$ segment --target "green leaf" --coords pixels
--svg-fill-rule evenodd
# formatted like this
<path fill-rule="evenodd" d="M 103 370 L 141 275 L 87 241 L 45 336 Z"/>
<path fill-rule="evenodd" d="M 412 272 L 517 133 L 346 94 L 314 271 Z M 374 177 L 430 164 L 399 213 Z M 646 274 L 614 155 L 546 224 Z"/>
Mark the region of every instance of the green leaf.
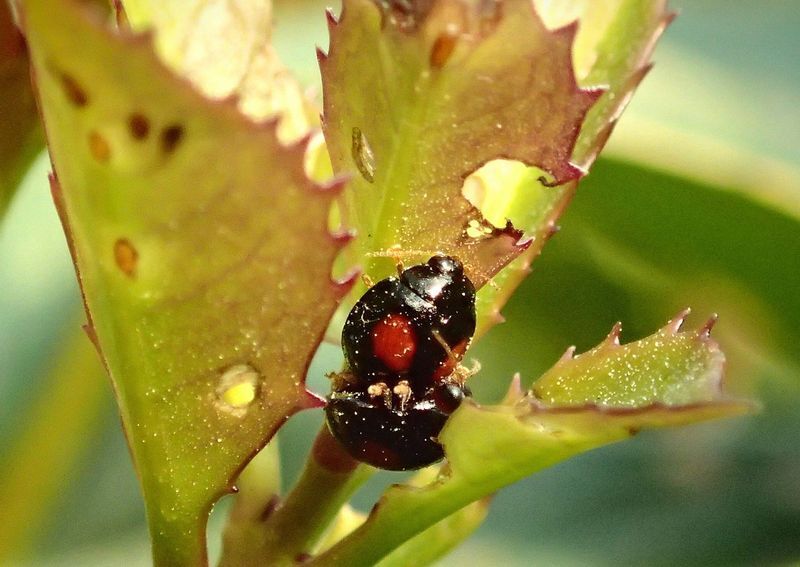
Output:
<path fill-rule="evenodd" d="M 642 428 L 684 424 L 740 414 L 753 409 L 748 403 L 723 399 L 719 386 L 722 378 L 723 358 L 706 327 L 696 331 L 678 332 L 677 319 L 652 336 L 623 347 L 614 344 L 616 334 L 582 357 L 561 361 L 536 384 L 539 393 L 560 405 L 543 404 L 534 393 L 523 394 L 517 378 L 503 405 L 483 408 L 467 402 L 451 416 L 440 437 L 448 459 L 448 465 L 437 480 L 422 488 L 395 486 L 386 492 L 364 525 L 318 558 L 319 564 L 330 565 L 370 564 L 404 541 L 472 502 L 537 471 L 584 451 L 630 437 Z M 654 379 L 652 373 L 657 366 L 664 366 L 663 379 Z M 595 372 L 587 382 L 587 367 Z M 578 382 L 572 389 L 570 381 Z M 381 546 L 373 545 L 379 538 Z"/>
<path fill-rule="evenodd" d="M 542 167 L 559 184 L 581 174 L 569 161 L 575 137 L 586 112 L 600 93 L 577 88 L 570 60 L 574 26 L 553 32 L 547 30 L 535 15 L 528 0 L 509 0 L 498 6 L 449 0 L 422 4 L 406 9 L 368 0 L 346 0 L 340 22 L 331 21 L 331 41 L 328 55 L 320 54 L 324 96 L 324 129 L 335 173 L 351 173 L 354 177 L 340 206 L 342 223 L 357 230 L 358 238 L 346 253 L 349 263 L 360 263 L 375 280 L 393 272 L 392 262 L 378 262 L 373 256 L 391 256 L 391 250 L 399 246 L 401 258 L 421 259 L 438 250 L 460 256 L 478 287 L 525 249 L 526 243 L 517 242 L 522 234 L 504 222 L 499 229 L 489 226 L 479 211 L 460 195 L 464 179 L 488 161 L 504 157 Z"/>
<path fill-rule="evenodd" d="M 563 26 L 575 20 L 581 22 L 572 53 L 576 75 L 580 85 L 605 85 L 608 89 L 588 112 L 573 153 L 573 158 L 579 166 L 588 169 L 608 139 L 620 115 L 630 100 L 636 88 L 652 66 L 650 59 L 656 43 L 674 15 L 667 10 L 667 0 L 572 0 L 568 2 L 552 2 L 545 0 L 534 0 L 537 10 L 547 25 L 552 28 Z"/>
<path fill-rule="evenodd" d="M 721 380 L 725 359 L 716 342 L 710 339 L 710 331 L 716 320 L 714 316 L 697 332 L 676 334 L 690 310 L 681 313 L 656 334 L 637 342 L 621 346 L 619 340 L 621 325 L 616 324 L 605 340 L 593 349 L 578 356 L 574 355 L 575 347 L 570 347 L 556 365 L 543 375 L 533 386 L 532 395 L 546 405 L 567 406 L 590 404 L 615 407 L 640 407 L 659 402 L 671 405 L 684 405 L 715 400 L 721 393 Z"/>
<path fill-rule="evenodd" d="M 666 10 L 666 1 L 636 0 L 578 0 L 567 2 L 551 2 L 540 0 L 535 3 L 538 12 L 549 28 L 558 28 L 577 20 L 579 24 L 572 55 L 579 84 L 584 87 L 605 86 L 605 91 L 588 112 L 572 154 L 572 161 L 587 171 L 606 141 L 636 88 L 651 66 L 649 61 L 656 42 L 672 16 Z M 577 185 L 576 180 L 554 188 L 544 187 L 539 181 L 541 171 L 514 162 L 500 161 L 488 164 L 468 180 L 465 191 L 470 200 L 495 226 L 502 225 L 508 217 L 534 239 L 530 247 L 508 267 L 495 277 L 492 285 L 481 290 L 478 295 L 479 327 L 476 335 L 481 336 L 495 323 L 501 321 L 500 310 L 521 282 L 530 272 L 530 265 L 556 230 L 555 224 L 573 198 Z"/>
<path fill-rule="evenodd" d="M 4 2 L 0 4 L 0 99 L 4 100 L 0 108 L 0 220 L 5 212 L 13 195 L 27 168 L 44 145 L 34 96 L 31 86 L 29 66 L 24 40 L 15 25 L 8 3 Z"/>
<path fill-rule="evenodd" d="M 92 334 L 114 382 L 123 422 L 144 491 L 157 565 L 204 562 L 204 520 L 212 503 L 228 490 L 240 469 L 294 411 L 321 403 L 304 389 L 305 370 L 340 296 L 350 285 L 332 283 L 329 270 L 346 237 L 332 237 L 327 228 L 329 208 L 341 185 L 321 187 L 309 181 L 303 171 L 304 141 L 287 147 L 277 140 L 275 122 L 256 124 L 245 118 L 232 103 L 207 100 L 162 66 L 147 38 L 112 33 L 71 0 L 25 2 L 25 22 L 54 168 L 53 190 L 80 277 Z"/>

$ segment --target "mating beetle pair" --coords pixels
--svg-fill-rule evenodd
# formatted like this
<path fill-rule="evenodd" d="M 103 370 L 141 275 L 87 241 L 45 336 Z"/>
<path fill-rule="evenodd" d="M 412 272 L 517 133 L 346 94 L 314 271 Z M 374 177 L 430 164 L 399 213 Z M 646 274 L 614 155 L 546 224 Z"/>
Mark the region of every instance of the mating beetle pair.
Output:
<path fill-rule="evenodd" d="M 353 307 L 343 327 L 342 342 L 347 367 L 344 372 L 333 376 L 332 390 L 326 408 L 328 428 L 354 458 L 377 467 L 392 470 L 405 470 L 423 467 L 440 460 L 444 452 L 436 439 L 448 417 L 470 393 L 464 382 L 469 373 L 459 363 L 469 345 L 476 325 L 474 284 L 464 275 L 462 264 L 453 257 L 437 255 L 425 263 L 404 270 L 396 277 L 389 277 L 372 286 Z"/>

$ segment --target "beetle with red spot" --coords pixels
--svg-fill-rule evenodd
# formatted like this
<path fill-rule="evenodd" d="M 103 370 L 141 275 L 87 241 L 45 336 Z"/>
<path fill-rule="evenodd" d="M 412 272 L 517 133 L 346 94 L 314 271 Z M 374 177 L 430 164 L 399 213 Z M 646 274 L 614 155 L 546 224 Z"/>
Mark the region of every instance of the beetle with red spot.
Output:
<path fill-rule="evenodd" d="M 462 264 L 455 258 L 438 254 L 427 262 L 402 271 L 398 277 L 389 277 L 372 286 L 351 310 L 342 331 L 342 343 L 347 369 L 335 379 L 326 409 L 327 422 L 332 433 L 355 458 L 377 467 L 392 470 L 407 470 L 426 466 L 442 458 L 442 448 L 436 439 L 448 417 L 469 393 L 463 382 L 467 374 L 459 364 L 475 331 L 475 287 L 464 274 Z"/>

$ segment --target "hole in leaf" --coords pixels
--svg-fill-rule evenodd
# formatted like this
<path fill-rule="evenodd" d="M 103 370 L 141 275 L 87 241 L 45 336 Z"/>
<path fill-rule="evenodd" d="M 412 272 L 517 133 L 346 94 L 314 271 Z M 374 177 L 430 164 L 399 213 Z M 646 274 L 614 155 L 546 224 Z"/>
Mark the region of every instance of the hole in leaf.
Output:
<path fill-rule="evenodd" d="M 114 245 L 114 255 L 115 261 L 120 270 L 126 275 L 131 278 L 135 277 L 138 260 L 138 252 L 129 240 L 124 238 L 119 238 Z"/>
<path fill-rule="evenodd" d="M 543 218 L 549 218 L 559 205 L 558 194 L 551 188 L 545 187 L 539 178 L 547 174 L 542 170 L 514 160 L 492 160 L 467 177 L 462 188 L 462 195 L 481 212 L 484 219 L 494 227 L 500 229 L 505 228 L 509 219 L 518 228 L 525 230 L 532 226 L 537 226 Z M 483 223 L 476 221 L 475 225 L 467 226 L 468 236 L 476 237 L 484 228 Z"/>
<path fill-rule="evenodd" d="M 133 113 L 129 118 L 128 124 L 131 137 L 137 140 L 144 140 L 149 135 L 150 129 L 150 124 L 148 119 L 144 115 L 137 113 Z"/>
<path fill-rule="evenodd" d="M 105 137 L 98 132 L 94 130 L 90 132 L 88 141 L 91 154 L 96 160 L 102 163 L 107 163 L 111 157 L 111 149 L 109 144 Z"/>

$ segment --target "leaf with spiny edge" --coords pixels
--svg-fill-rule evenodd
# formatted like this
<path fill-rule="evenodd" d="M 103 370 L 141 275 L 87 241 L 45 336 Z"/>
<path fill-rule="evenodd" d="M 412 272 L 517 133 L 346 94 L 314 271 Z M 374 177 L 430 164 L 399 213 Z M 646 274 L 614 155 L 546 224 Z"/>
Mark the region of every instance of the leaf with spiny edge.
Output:
<path fill-rule="evenodd" d="M 494 229 L 460 193 L 465 178 L 491 159 L 507 158 L 542 167 L 554 184 L 580 177 L 581 171 L 569 162 L 573 146 L 586 112 L 601 92 L 581 89 L 576 84 L 571 65 L 571 48 L 576 26 L 549 32 L 536 16 L 529 0 L 507 0 L 499 4 L 442 0 L 402 8 L 400 3 L 382 3 L 371 0 L 346 0 L 338 23 L 329 15 L 331 40 L 328 54 L 319 53 L 323 82 L 324 104 L 323 126 L 335 173 L 354 175 L 340 206 L 342 223 L 357 230 L 357 240 L 346 253 L 347 262 L 360 264 L 373 279 L 380 279 L 394 271 L 391 261 L 378 261 L 375 256 L 389 256 L 396 246 L 402 260 L 424 260 L 436 250 L 460 257 L 478 288 L 529 245 L 509 222 Z"/>
<path fill-rule="evenodd" d="M 679 331 L 682 314 L 652 336 L 624 346 L 618 344 L 619 326 L 596 348 L 580 356 L 573 356 L 572 350 L 535 384 L 534 392 L 523 392 L 517 375 L 502 405 L 484 408 L 468 400 L 450 418 L 440 436 L 448 461 L 437 480 L 424 487 L 394 486 L 385 493 L 365 523 L 314 561 L 321 565 L 342 565 L 375 562 L 395 547 L 463 507 L 537 471 L 585 451 L 629 437 L 643 428 L 679 425 L 742 414 L 754 410 L 751 403 L 726 399 L 721 389 L 725 358 L 709 335 L 711 323 L 696 331 Z M 578 382 L 573 389 L 567 385 L 570 380 Z M 372 545 L 377 537 L 382 545 Z M 553 403 L 543 403 L 541 396 Z"/>
<path fill-rule="evenodd" d="M 577 20 L 579 24 L 573 48 L 573 60 L 578 83 L 587 89 L 601 84 L 606 90 L 588 111 L 572 155 L 572 162 L 587 171 L 604 145 L 636 88 L 651 67 L 650 58 L 657 41 L 673 16 L 666 8 L 666 0 L 572 0 L 568 2 L 533 1 L 537 11 L 549 29 L 557 29 Z M 577 180 L 553 188 L 543 186 L 539 181 L 541 171 L 516 162 L 501 161 L 490 163 L 467 181 L 464 192 L 494 226 L 502 226 L 508 218 L 534 239 L 524 253 L 492 280 L 494 285 L 483 288 L 478 295 L 479 326 L 475 336 L 481 336 L 494 324 L 501 321 L 500 310 L 530 271 L 530 265 L 556 230 L 556 222 L 568 205 L 577 187 Z"/>
<path fill-rule="evenodd" d="M 679 314 L 657 333 L 643 340 L 624 345 L 619 344 L 621 325 L 617 323 L 604 341 L 590 351 L 576 356 L 571 346 L 556 365 L 543 375 L 533 386 L 532 395 L 544 404 L 557 406 L 594 404 L 600 406 L 625 407 L 638 407 L 657 402 L 673 405 L 710 401 L 719 397 L 725 359 L 716 342 L 710 338 L 710 331 L 716 320 L 714 316 L 699 330 L 678 332 L 685 318 L 689 313 L 688 309 Z"/>
<path fill-rule="evenodd" d="M 54 168 L 53 193 L 69 240 L 84 295 L 90 332 L 111 375 L 131 450 L 141 479 L 157 564 L 198 564 L 205 561 L 205 520 L 212 502 L 229 490 L 238 472 L 293 412 L 322 403 L 304 388 L 307 365 L 341 296 L 349 291 L 351 281 L 336 283 L 330 279 L 331 263 L 349 238 L 330 234 L 327 227 L 330 206 L 343 185 L 316 186 L 302 171 L 306 139 L 285 147 L 277 138 L 275 121 L 257 124 L 243 116 L 231 101 L 209 101 L 162 65 L 148 38 L 110 31 L 80 3 L 73 0 L 30 0 L 24 3 L 24 20 Z"/>

